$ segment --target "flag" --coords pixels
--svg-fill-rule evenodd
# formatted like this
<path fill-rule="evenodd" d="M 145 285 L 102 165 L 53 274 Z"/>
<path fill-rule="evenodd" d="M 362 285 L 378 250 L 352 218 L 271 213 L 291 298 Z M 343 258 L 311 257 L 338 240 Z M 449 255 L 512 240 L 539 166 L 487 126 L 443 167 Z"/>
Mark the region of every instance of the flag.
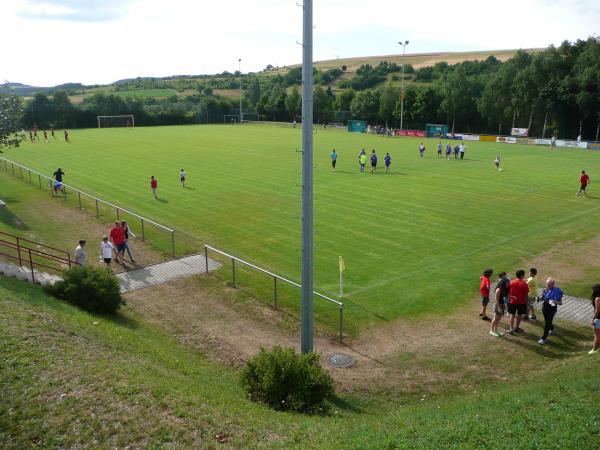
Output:
<path fill-rule="evenodd" d="M 343 272 L 345 269 L 345 264 L 343 259 L 342 256 L 339 256 L 339 268 L 340 272 Z"/>

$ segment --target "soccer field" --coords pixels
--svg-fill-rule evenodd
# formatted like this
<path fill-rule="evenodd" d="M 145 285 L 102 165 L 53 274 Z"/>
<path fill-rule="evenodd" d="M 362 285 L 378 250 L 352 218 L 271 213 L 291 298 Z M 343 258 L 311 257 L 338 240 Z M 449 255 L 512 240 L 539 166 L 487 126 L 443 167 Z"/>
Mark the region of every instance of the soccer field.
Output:
<path fill-rule="evenodd" d="M 338 256 L 345 258 L 344 291 L 352 323 L 366 324 L 430 312 L 443 313 L 477 297 L 479 276 L 485 267 L 508 271 L 527 266 L 530 259 L 559 241 L 596 234 L 600 207 L 600 190 L 597 194 L 594 181 L 600 172 L 600 153 L 580 150 L 473 142 L 467 142 L 466 160 L 437 159 L 436 140 L 425 139 L 427 150 L 423 159 L 418 156 L 418 138 L 392 138 L 319 129 L 314 136 L 315 244 L 315 288 L 336 296 L 339 281 Z M 297 281 L 300 271 L 300 204 L 301 130 L 266 125 L 224 125 L 76 130 L 71 133 L 72 142 L 26 143 L 19 149 L 6 150 L 4 156 L 49 175 L 60 166 L 66 173 L 65 182 L 164 224 L 187 232 L 211 244 Z M 380 163 L 378 174 L 359 173 L 357 159 L 360 148 L 376 149 Z M 590 198 L 575 197 L 582 168 L 591 174 Z M 157 177 L 160 202 L 154 199 L 149 188 L 149 175 Z M 388 150 L 393 158 L 391 174 L 384 174 L 383 157 Z M 336 173 L 331 170 L 329 154 L 334 147 L 339 154 Z M 180 167 L 189 175 L 185 190 L 177 180 Z M 503 172 L 494 171 L 493 161 L 497 153 L 501 153 Z"/>

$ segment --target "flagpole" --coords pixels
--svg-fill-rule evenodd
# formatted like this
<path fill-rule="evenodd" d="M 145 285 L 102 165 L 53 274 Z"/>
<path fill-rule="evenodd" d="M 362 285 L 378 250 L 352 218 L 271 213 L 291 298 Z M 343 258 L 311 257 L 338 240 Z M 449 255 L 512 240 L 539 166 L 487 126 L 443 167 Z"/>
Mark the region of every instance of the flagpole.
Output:
<path fill-rule="evenodd" d="M 342 297 L 343 295 L 343 273 L 344 272 L 340 271 L 340 292 L 339 296 Z"/>

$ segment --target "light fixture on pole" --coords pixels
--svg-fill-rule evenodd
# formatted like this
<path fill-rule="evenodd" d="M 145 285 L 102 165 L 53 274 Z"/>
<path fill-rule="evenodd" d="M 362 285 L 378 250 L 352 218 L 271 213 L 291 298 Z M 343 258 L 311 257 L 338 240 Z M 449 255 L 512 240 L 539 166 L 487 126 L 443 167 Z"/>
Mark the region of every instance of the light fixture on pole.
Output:
<path fill-rule="evenodd" d="M 409 43 L 409 41 L 407 40 L 403 42 L 399 42 L 397 43 L 403 47 L 402 68 L 401 89 L 401 94 L 400 92 L 401 100 L 401 105 L 400 126 L 400 131 L 404 130 L 403 129 L 403 114 L 404 92 L 404 60 L 406 47 Z"/>
<path fill-rule="evenodd" d="M 238 70 L 240 78 L 239 87 L 240 99 L 239 103 L 240 117 L 240 125 L 243 121 L 242 102 L 242 82 L 241 63 L 241 58 L 239 58 L 238 61 L 239 65 L 239 69 Z"/>

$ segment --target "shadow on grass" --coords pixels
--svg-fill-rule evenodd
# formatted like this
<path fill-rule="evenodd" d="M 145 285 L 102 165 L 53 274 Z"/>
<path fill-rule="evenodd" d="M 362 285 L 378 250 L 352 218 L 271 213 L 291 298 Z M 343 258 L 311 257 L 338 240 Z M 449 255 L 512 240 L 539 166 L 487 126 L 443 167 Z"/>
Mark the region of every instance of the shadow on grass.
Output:
<path fill-rule="evenodd" d="M 169 201 L 165 199 L 159 198 L 156 199 L 156 200 L 162 203 L 169 203 Z"/>
<path fill-rule="evenodd" d="M 5 207 L 0 207 L 0 222 L 12 228 L 19 230 L 26 231 L 31 229 L 13 213 L 9 210 L 8 206 L 3 206 Z M 8 199 L 3 200 L 7 203 L 11 201 Z"/>
<path fill-rule="evenodd" d="M 334 396 L 330 401 L 331 404 L 338 408 L 342 410 L 351 412 L 356 413 L 362 413 L 363 411 L 362 409 L 341 398 L 337 396 Z"/>

